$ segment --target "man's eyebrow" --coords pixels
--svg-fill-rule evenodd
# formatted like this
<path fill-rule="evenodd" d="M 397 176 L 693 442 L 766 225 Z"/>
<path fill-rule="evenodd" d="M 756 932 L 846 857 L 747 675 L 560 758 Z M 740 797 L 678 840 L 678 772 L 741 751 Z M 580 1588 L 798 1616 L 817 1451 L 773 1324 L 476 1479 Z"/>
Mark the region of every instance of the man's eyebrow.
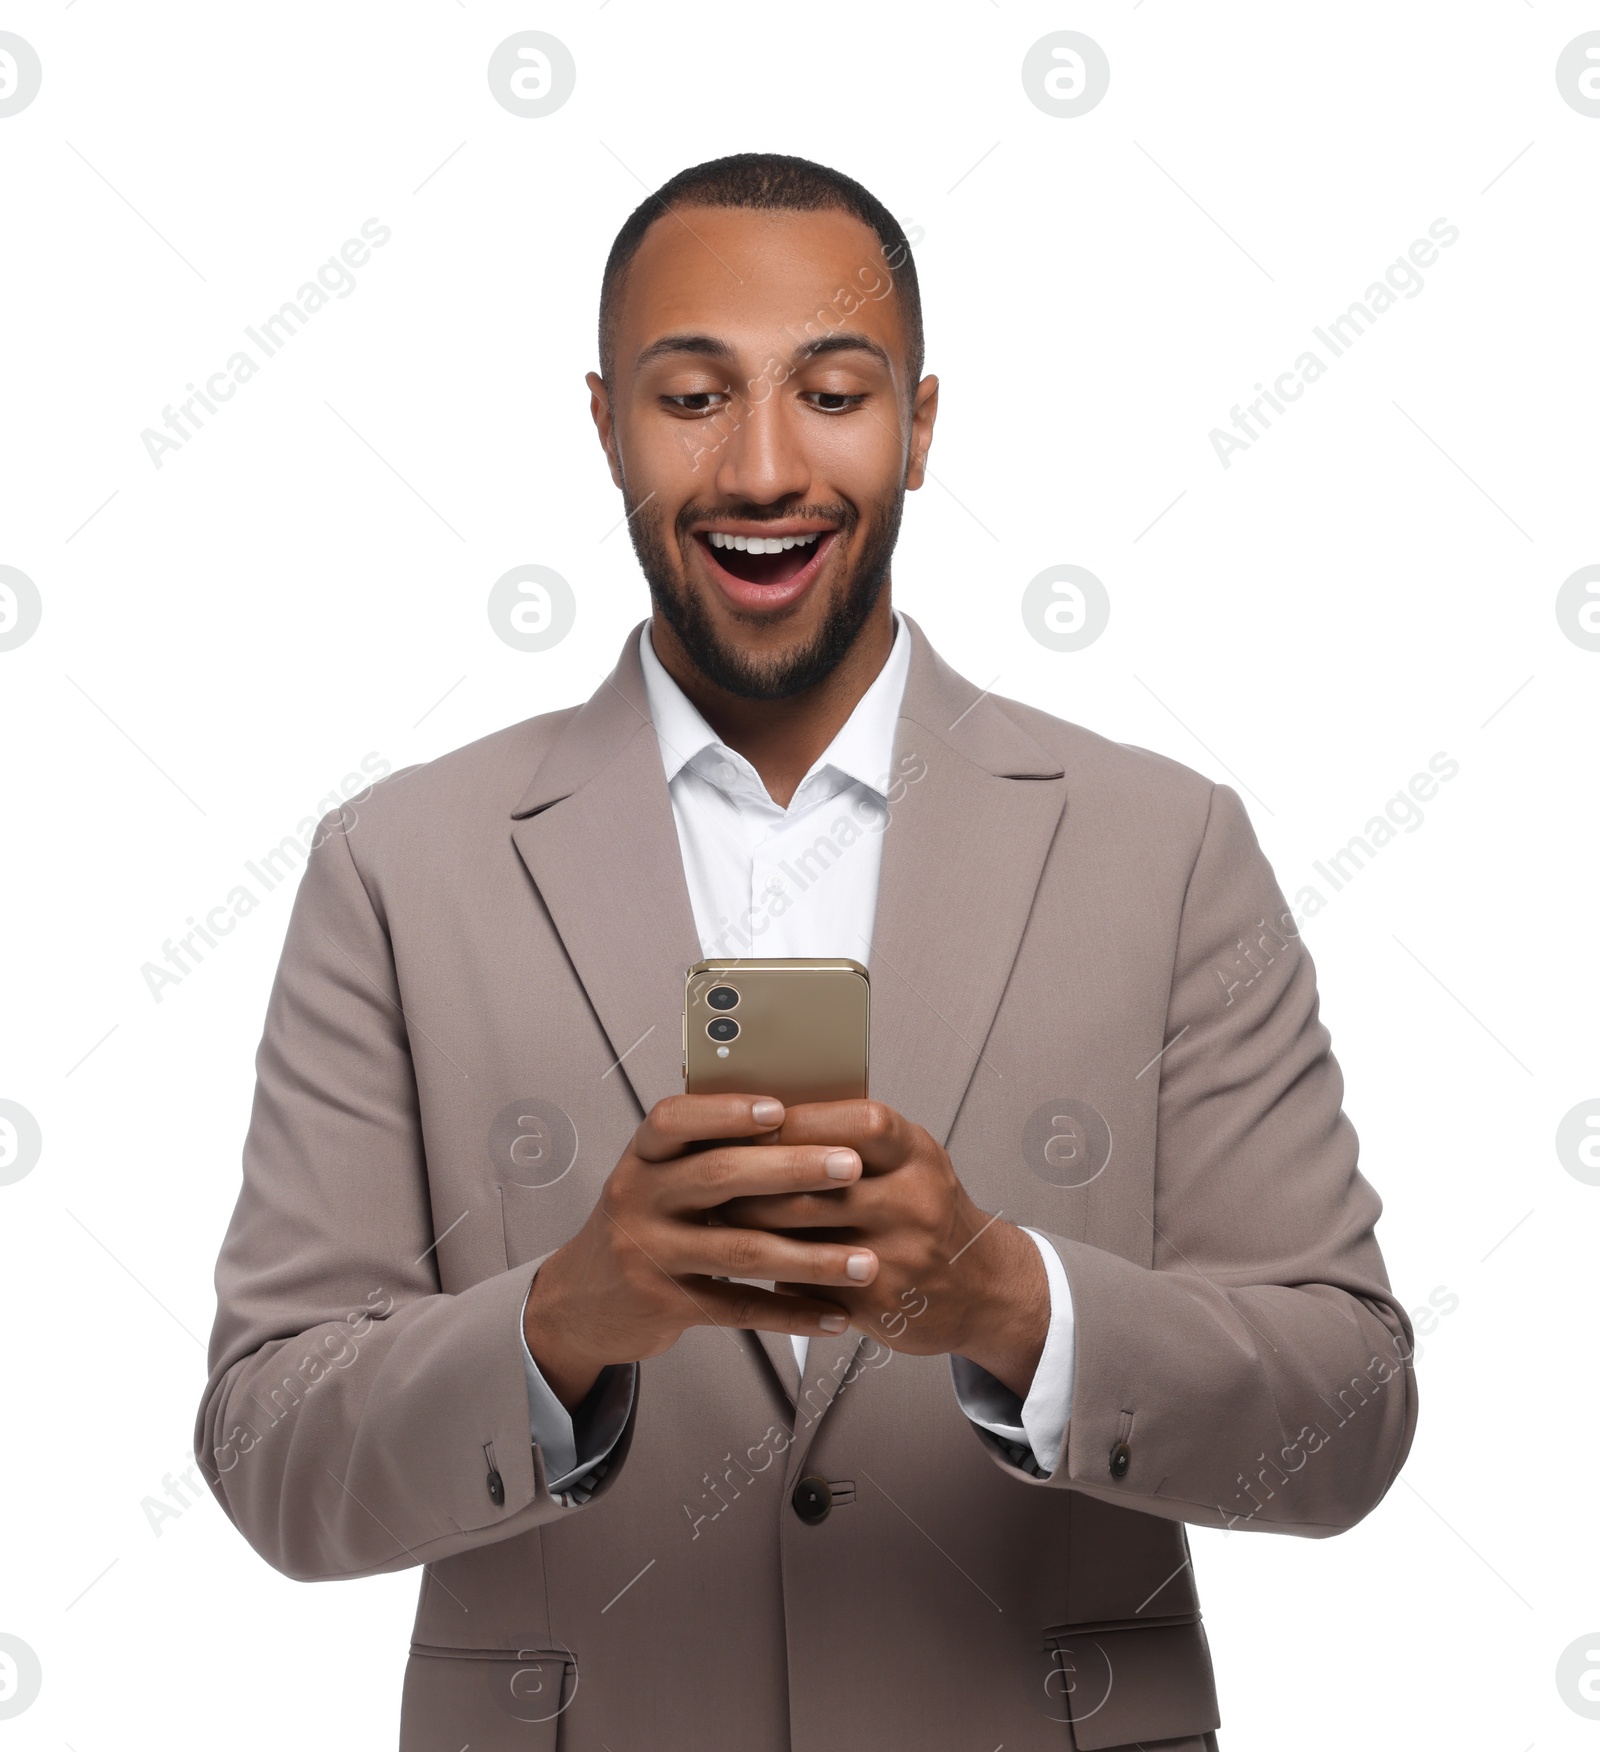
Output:
<path fill-rule="evenodd" d="M 635 371 L 640 370 L 657 359 L 677 354 L 690 354 L 730 364 L 735 358 L 734 350 L 724 341 L 709 334 L 694 332 L 680 332 L 662 336 L 642 349 L 635 359 Z M 797 364 L 837 352 L 863 352 L 878 360 L 887 372 L 893 373 L 893 363 L 887 351 L 878 343 L 860 331 L 837 331 L 805 342 L 794 349 L 792 360 Z"/>
<path fill-rule="evenodd" d="M 888 372 L 893 373 L 893 363 L 887 351 L 863 332 L 841 331 L 803 343 L 794 354 L 796 363 L 835 352 L 863 351 L 876 358 Z"/>

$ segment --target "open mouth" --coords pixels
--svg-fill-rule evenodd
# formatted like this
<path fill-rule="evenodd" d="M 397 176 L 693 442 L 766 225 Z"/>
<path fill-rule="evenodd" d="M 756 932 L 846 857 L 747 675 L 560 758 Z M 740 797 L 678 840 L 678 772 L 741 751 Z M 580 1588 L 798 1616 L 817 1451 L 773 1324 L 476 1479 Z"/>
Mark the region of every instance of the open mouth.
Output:
<path fill-rule="evenodd" d="M 713 566 L 741 584 L 772 588 L 792 584 L 819 562 L 836 533 L 830 530 L 804 536 L 760 537 L 734 536 L 715 531 L 699 531 L 695 538 L 707 552 Z"/>

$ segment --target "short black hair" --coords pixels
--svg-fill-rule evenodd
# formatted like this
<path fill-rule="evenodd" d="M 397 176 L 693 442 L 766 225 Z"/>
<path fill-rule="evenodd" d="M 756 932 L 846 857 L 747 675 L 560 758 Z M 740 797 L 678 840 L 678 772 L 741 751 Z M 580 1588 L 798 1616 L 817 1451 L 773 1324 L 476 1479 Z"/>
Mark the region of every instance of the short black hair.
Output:
<path fill-rule="evenodd" d="M 924 336 L 919 285 L 911 250 L 902 227 L 886 207 L 861 184 L 841 172 L 803 158 L 781 154 L 745 152 L 714 159 L 679 172 L 644 200 L 629 216 L 613 242 L 602 277 L 598 337 L 602 380 L 612 388 L 617 314 L 627 271 L 649 227 L 676 207 L 699 206 L 799 211 L 845 211 L 858 219 L 876 234 L 893 284 L 906 336 L 910 392 L 921 379 L 924 359 Z"/>

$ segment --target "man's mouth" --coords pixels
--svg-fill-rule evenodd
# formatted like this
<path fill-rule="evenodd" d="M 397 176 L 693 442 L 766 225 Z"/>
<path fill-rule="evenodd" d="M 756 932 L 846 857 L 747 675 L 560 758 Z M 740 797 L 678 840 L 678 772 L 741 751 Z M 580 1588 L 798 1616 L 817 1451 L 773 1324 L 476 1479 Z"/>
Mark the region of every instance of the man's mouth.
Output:
<path fill-rule="evenodd" d="M 787 533 L 779 536 L 737 535 L 715 530 L 698 530 L 694 536 L 713 578 L 736 605 L 744 609 L 780 608 L 802 596 L 821 568 L 837 532 L 831 529 L 804 533 Z"/>

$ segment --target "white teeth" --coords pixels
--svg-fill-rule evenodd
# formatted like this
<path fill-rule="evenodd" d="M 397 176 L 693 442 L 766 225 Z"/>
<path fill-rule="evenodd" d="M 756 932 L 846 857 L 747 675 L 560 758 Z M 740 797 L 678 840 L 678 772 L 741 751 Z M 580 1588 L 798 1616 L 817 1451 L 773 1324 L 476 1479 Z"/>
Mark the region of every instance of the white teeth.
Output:
<path fill-rule="evenodd" d="M 816 535 L 773 538 L 749 537 L 714 531 L 707 534 L 711 546 L 721 548 L 730 548 L 757 554 L 769 554 L 776 553 L 798 546 L 804 546 L 815 542 L 820 538 Z"/>

